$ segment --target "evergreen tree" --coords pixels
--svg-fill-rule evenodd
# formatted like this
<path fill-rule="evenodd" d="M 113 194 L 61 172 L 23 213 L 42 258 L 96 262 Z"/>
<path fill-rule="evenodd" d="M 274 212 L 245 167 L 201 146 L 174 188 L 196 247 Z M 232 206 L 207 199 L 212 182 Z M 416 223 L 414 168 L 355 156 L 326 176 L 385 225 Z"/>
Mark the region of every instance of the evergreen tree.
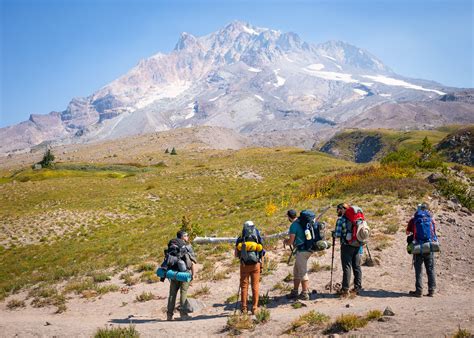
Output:
<path fill-rule="evenodd" d="M 177 155 L 177 153 L 174 147 L 173 146 L 171 153 L 169 154 L 173 155 Z"/>
<path fill-rule="evenodd" d="M 169 153 L 169 149 L 167 148 L 166 147 L 165 154 L 168 154 Z"/>
<path fill-rule="evenodd" d="M 42 160 L 38 163 L 43 167 L 46 168 L 50 168 L 53 166 L 53 162 L 55 158 L 50 149 L 47 149 L 47 150 L 44 155 Z"/>

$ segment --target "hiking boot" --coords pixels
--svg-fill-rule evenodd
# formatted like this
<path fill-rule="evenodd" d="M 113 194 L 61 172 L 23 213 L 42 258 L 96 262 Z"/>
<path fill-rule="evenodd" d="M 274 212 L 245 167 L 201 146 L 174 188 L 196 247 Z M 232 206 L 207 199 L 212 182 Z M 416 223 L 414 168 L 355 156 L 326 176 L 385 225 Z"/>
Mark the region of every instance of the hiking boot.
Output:
<path fill-rule="evenodd" d="M 252 309 L 251 311 L 252 315 L 256 315 L 258 313 L 258 309 Z"/>
<path fill-rule="evenodd" d="M 173 319 L 173 315 L 171 314 L 167 314 L 167 319 L 165 320 L 170 321 L 174 320 Z"/>
<path fill-rule="evenodd" d="M 286 296 L 287 299 L 297 299 L 298 297 L 298 290 L 296 290 L 292 289 L 289 295 L 288 293 Z"/>
<path fill-rule="evenodd" d="M 434 297 L 435 290 L 434 292 L 434 290 L 430 290 L 426 296 L 430 297 Z"/>
<path fill-rule="evenodd" d="M 338 294 L 340 298 L 345 298 L 349 296 L 350 294 L 349 295 L 349 290 L 345 289 L 342 289 L 337 292 L 337 294 Z"/>
<path fill-rule="evenodd" d="M 248 313 L 248 309 L 246 308 L 242 308 L 240 311 L 242 315 L 247 315 Z"/>
<path fill-rule="evenodd" d="M 357 295 L 359 295 L 361 290 L 363 289 L 361 288 L 354 288 L 350 290 L 350 293 Z"/>
<path fill-rule="evenodd" d="M 409 295 L 414 297 L 421 298 L 422 296 L 422 292 L 420 291 L 409 291 Z"/>
<path fill-rule="evenodd" d="M 310 299 L 308 291 L 302 291 L 298 297 L 298 299 L 303 300 L 308 300 Z"/>

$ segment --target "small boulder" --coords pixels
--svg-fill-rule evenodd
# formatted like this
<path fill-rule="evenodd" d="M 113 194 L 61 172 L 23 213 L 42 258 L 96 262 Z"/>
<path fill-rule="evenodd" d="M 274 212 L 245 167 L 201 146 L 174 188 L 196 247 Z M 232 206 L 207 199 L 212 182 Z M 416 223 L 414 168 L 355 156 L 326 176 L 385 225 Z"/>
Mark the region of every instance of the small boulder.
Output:
<path fill-rule="evenodd" d="M 427 177 L 427 179 L 429 182 L 430 183 L 435 183 L 443 179 L 444 179 L 444 175 L 439 173 L 433 173 Z"/>
<path fill-rule="evenodd" d="M 205 307 L 205 304 L 201 301 L 197 299 L 191 298 L 187 298 L 185 305 L 186 310 L 191 313 L 200 311 L 202 309 Z"/>
<path fill-rule="evenodd" d="M 395 313 L 392 311 L 391 307 L 387 306 L 383 313 L 384 316 L 395 316 Z"/>

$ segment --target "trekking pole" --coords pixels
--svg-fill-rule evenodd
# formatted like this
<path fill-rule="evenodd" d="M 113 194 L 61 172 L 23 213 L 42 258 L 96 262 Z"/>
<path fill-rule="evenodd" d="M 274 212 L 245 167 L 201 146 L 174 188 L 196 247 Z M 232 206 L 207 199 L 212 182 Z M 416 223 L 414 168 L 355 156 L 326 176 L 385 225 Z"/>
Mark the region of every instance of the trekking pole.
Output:
<path fill-rule="evenodd" d="M 333 269 L 334 259 L 335 241 L 335 237 L 333 237 L 332 246 L 331 266 L 331 270 L 330 287 L 330 293 L 332 293 L 333 279 Z"/>
<path fill-rule="evenodd" d="M 290 262 L 292 257 L 295 253 L 295 251 L 292 245 L 289 245 L 291 252 L 287 262 L 287 265 L 290 265 Z"/>
<path fill-rule="evenodd" d="M 237 311 L 239 299 L 240 293 L 240 283 L 239 286 L 238 290 L 236 303 L 234 311 L 234 315 L 236 311 Z"/>
<path fill-rule="evenodd" d="M 371 256 L 368 244 L 367 242 L 366 246 L 369 257 L 370 266 L 374 266 L 374 262 Z"/>

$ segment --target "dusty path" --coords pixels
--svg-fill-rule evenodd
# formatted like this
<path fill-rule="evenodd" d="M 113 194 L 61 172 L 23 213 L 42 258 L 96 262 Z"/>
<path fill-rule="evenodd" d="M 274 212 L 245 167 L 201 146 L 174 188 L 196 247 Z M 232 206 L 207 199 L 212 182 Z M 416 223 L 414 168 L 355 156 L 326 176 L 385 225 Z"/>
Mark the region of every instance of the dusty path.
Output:
<path fill-rule="evenodd" d="M 472 242 L 474 235 L 474 221 L 471 215 L 449 211 L 441 211 L 435 215 L 443 248 L 443 254 L 437 256 L 437 272 L 438 292 L 434 298 L 424 297 L 420 299 L 408 297 L 407 292 L 414 289 L 414 272 L 411 267 L 411 256 L 406 253 L 404 229 L 400 228 L 391 246 L 382 252 L 372 252 L 380 261 L 380 266 L 363 267 L 363 282 L 364 290 L 358 298 L 341 300 L 323 290 L 330 278 L 329 270 L 310 274 L 311 287 L 319 291 L 302 309 L 293 309 L 290 303 L 277 291 L 268 291 L 274 299 L 268 306 L 271 313 L 271 320 L 263 325 L 258 325 L 254 331 L 245 335 L 279 335 L 289 327 L 291 322 L 310 310 L 315 310 L 329 315 L 333 321 L 339 314 L 350 313 L 363 314 L 370 310 L 378 309 L 382 311 L 389 305 L 396 314 L 386 322 L 370 322 L 366 328 L 348 334 L 380 336 L 445 336 L 457 331 L 458 324 L 474 333 L 474 294 L 472 290 L 474 267 Z M 134 302 L 136 296 L 145 291 L 151 291 L 159 296 L 167 297 L 169 283 L 142 284 L 132 287 L 129 293 L 111 293 L 93 301 L 75 298 L 68 302 L 68 309 L 64 314 L 55 315 L 52 308 L 35 309 L 29 306 L 24 310 L 6 311 L 5 302 L 0 304 L 0 336 L 56 336 L 61 337 L 90 336 L 100 327 L 133 323 L 142 336 L 157 336 L 172 335 L 191 336 L 226 335 L 223 331 L 227 321 L 227 316 L 232 313 L 234 305 L 223 304 L 226 298 L 237 292 L 237 272 L 231 278 L 216 282 L 196 283 L 190 288 L 190 293 L 203 285 L 209 285 L 212 294 L 201 298 L 208 306 L 188 322 L 165 322 L 163 309 L 166 305 L 166 299 L 138 303 Z M 289 273 L 292 268 L 281 262 L 273 275 L 262 278 L 261 289 L 264 294 Z M 341 278 L 339 255 L 339 246 L 336 248 L 336 260 L 335 281 L 339 282 Z M 330 251 L 323 256 L 310 258 L 319 261 L 321 265 L 330 264 Z M 270 253 L 274 258 L 283 255 L 281 248 Z M 401 211 L 404 223 L 408 218 L 407 214 Z M 21 298 L 21 294 L 14 297 Z"/>

